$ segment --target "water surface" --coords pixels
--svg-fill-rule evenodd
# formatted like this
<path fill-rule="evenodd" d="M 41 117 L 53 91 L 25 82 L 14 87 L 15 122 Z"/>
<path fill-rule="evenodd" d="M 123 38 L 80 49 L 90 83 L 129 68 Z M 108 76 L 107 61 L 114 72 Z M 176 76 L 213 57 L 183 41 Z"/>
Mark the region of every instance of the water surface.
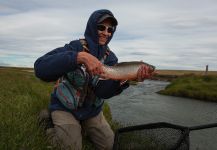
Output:
<path fill-rule="evenodd" d="M 129 124 L 134 125 L 150 123 L 161 122 L 166 122 L 186 126 L 193 126 L 212 123 L 217 123 L 217 103 L 201 101 L 192 99 L 161 95 L 156 93 L 155 92 L 165 88 L 165 86 L 169 84 L 169 82 L 155 81 L 150 81 L 148 80 L 142 83 L 141 83 L 136 86 L 132 86 L 126 90 L 120 95 L 112 98 L 108 100 L 112 113 L 113 119 L 114 119 L 124 124 Z M 190 150 L 217 150 L 217 128 L 212 128 L 208 129 L 193 131 L 190 134 Z"/>

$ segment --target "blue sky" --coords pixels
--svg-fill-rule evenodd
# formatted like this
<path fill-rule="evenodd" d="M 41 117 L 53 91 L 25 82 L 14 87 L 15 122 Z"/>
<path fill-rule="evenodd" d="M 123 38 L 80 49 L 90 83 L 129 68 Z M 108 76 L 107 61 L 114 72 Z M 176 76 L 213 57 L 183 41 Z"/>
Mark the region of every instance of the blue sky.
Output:
<path fill-rule="evenodd" d="M 142 60 L 145 62 L 155 65 L 157 69 L 173 69 L 196 70 L 205 70 L 205 65 L 209 65 L 209 70 L 217 70 L 217 0 L 157 0 L 153 1 L 147 0 L 139 0 L 135 1 L 129 0 L 121 1 L 109 0 L 94 0 L 86 1 L 64 0 L 59 1 L 55 0 L 0 0 L 0 65 L 9 66 L 32 67 L 36 59 L 54 48 L 63 46 L 73 40 L 82 38 L 86 25 L 87 20 L 92 12 L 98 9 L 108 9 L 113 12 L 119 23 L 117 30 L 112 40 L 109 45 L 112 50 L 116 53 L 120 61 Z"/>

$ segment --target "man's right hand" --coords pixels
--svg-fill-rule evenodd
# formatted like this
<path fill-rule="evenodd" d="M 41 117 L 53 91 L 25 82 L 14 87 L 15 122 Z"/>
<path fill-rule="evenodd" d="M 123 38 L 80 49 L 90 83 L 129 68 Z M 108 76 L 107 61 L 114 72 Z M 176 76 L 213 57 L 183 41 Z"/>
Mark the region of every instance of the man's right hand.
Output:
<path fill-rule="evenodd" d="M 84 64 L 88 72 L 92 75 L 99 75 L 103 73 L 102 66 L 103 65 L 97 58 L 86 52 L 79 52 L 77 56 L 77 63 L 80 64 Z"/>

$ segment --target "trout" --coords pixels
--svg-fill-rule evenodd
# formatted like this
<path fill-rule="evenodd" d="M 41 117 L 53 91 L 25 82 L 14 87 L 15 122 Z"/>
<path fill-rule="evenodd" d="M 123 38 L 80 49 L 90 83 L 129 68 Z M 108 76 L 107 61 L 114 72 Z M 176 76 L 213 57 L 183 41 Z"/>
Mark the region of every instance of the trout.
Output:
<path fill-rule="evenodd" d="M 137 73 L 139 69 L 142 65 L 146 65 L 150 67 L 150 72 L 153 72 L 155 69 L 155 67 L 147 63 L 140 61 L 134 61 L 130 62 L 123 62 L 119 63 L 114 66 L 108 66 L 104 65 L 103 67 L 104 75 L 103 73 L 104 78 L 116 80 L 133 80 L 137 79 Z"/>

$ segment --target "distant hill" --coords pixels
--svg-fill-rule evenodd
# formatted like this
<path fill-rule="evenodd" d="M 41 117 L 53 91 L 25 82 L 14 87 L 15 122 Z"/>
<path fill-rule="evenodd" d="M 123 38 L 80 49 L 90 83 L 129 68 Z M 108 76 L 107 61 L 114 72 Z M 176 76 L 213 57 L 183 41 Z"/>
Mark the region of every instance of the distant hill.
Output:
<path fill-rule="evenodd" d="M 161 75 L 174 75 L 178 76 L 183 75 L 193 74 L 198 75 L 204 75 L 205 73 L 205 71 L 190 70 L 157 70 L 158 74 Z M 217 71 L 208 71 L 208 75 L 217 75 Z"/>
<path fill-rule="evenodd" d="M 175 77 L 179 76 L 192 74 L 197 75 L 204 75 L 205 73 L 205 71 L 193 70 L 157 70 L 158 75 L 161 76 L 170 76 Z M 33 72 L 34 70 L 34 68 L 24 67 L 14 67 L 0 66 L 0 68 L 4 68 L 17 69 L 20 71 L 20 70 L 24 71 Z M 217 71 L 208 71 L 208 75 L 217 75 Z"/>
<path fill-rule="evenodd" d="M 33 68 L 27 67 L 19 67 L 5 66 L 1 66 L 0 64 L 0 68 L 4 68 L 17 69 L 24 69 L 33 70 Z"/>

